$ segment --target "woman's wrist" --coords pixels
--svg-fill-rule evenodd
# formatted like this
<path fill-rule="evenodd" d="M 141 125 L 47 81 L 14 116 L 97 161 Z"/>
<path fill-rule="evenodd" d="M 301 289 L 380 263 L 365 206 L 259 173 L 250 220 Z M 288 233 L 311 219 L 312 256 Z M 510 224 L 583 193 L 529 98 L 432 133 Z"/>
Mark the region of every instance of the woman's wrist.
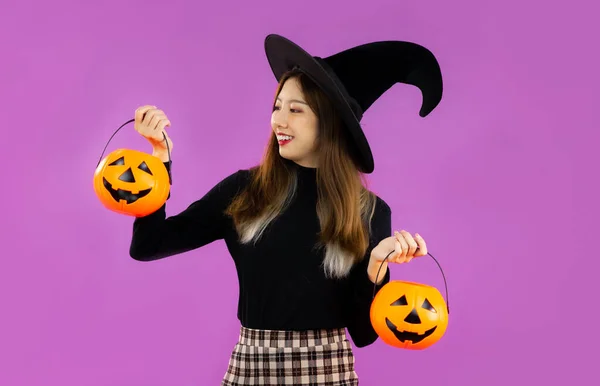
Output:
<path fill-rule="evenodd" d="M 373 283 L 378 285 L 381 284 L 384 279 L 387 272 L 388 266 L 388 261 L 383 262 L 374 260 L 376 259 L 371 258 L 369 262 L 367 271 L 369 279 Z"/>
<path fill-rule="evenodd" d="M 158 158 L 163 162 L 165 162 L 169 161 L 169 154 L 166 149 L 153 149 L 152 155 Z"/>

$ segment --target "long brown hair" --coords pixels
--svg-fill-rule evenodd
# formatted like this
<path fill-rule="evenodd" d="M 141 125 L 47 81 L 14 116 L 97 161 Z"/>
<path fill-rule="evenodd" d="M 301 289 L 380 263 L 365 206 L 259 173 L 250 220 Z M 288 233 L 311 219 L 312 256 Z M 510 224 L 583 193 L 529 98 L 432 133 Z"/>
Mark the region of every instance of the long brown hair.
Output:
<path fill-rule="evenodd" d="M 352 155 L 354 150 L 344 134 L 344 124 L 328 98 L 310 78 L 298 70 L 293 70 L 282 76 L 276 91 L 276 98 L 287 80 L 293 78 L 297 79 L 307 102 L 318 118 L 317 148 L 319 164 L 316 171 L 318 196 L 317 211 L 321 227 L 317 248 L 325 247 L 324 269 L 327 276 L 340 278 L 346 276 L 352 266 L 363 258 L 369 245 L 370 223 L 375 206 L 376 196 L 366 188 L 367 182 L 363 175 L 358 169 Z M 246 188 L 236 196 L 226 211 L 232 218 L 242 243 L 256 242 L 260 238 L 267 227 L 290 202 L 296 190 L 297 178 L 294 169 L 289 167 L 279 153 L 279 147 L 275 133 L 271 132 L 267 147 L 260 164 L 252 168 L 250 181 Z"/>

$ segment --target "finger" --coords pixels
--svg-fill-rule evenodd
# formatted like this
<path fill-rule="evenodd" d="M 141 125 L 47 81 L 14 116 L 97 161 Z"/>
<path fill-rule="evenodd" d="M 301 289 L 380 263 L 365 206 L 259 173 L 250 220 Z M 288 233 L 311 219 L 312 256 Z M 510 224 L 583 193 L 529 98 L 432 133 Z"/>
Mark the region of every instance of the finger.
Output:
<path fill-rule="evenodd" d="M 159 120 L 156 127 L 156 130 L 163 130 L 165 127 L 170 126 L 170 121 L 167 117 L 165 113 L 164 112 L 159 114 L 158 113 Z"/>
<path fill-rule="evenodd" d="M 402 229 L 401 234 L 407 243 L 408 247 L 407 256 L 410 257 L 414 256 L 418 246 L 417 242 L 414 239 L 412 235 L 408 232 Z"/>
<path fill-rule="evenodd" d="M 143 122 L 142 123 L 147 126 L 150 127 L 152 119 L 154 119 L 154 118 L 160 110 L 159 110 L 155 107 L 154 107 L 150 109 L 144 114 Z"/>
<path fill-rule="evenodd" d="M 150 127 L 152 119 L 154 119 L 155 113 L 156 115 L 157 109 L 152 108 L 154 109 L 150 109 L 146 112 L 142 122 L 145 126 Z"/>
<path fill-rule="evenodd" d="M 136 109 L 134 115 L 135 121 L 138 123 L 142 121 L 144 113 L 153 106 L 146 105 L 145 106 L 141 106 Z"/>
<path fill-rule="evenodd" d="M 148 125 L 151 130 L 155 130 L 158 128 L 158 124 L 162 118 L 163 118 L 164 114 L 161 110 L 154 110 L 153 113 L 151 120 L 148 123 Z"/>
<path fill-rule="evenodd" d="M 402 234 L 396 231 L 395 234 L 396 239 L 400 245 L 402 250 L 402 254 L 399 256 L 397 257 L 401 257 L 403 260 L 407 255 L 407 253 L 409 248 L 408 244 L 402 235 Z"/>
<path fill-rule="evenodd" d="M 401 258 L 403 252 L 402 250 L 402 246 L 396 237 L 395 239 L 394 237 L 394 254 L 389 260 L 390 262 L 399 263 L 399 261 Z"/>
<path fill-rule="evenodd" d="M 395 250 L 394 254 L 390 259 L 391 262 L 396 263 L 400 263 L 404 262 L 405 256 L 405 252 L 403 248 L 402 244 L 398 238 L 394 238 L 394 250 Z"/>
<path fill-rule="evenodd" d="M 418 233 L 416 233 L 415 236 L 415 238 L 419 246 L 418 256 L 423 256 L 427 254 L 427 246 L 425 241 L 422 236 Z"/>
<path fill-rule="evenodd" d="M 139 107 L 135 112 L 135 122 L 140 123 L 142 122 L 144 118 L 144 114 L 146 114 L 146 112 L 153 108 L 156 108 L 156 106 L 146 105 L 145 106 Z"/>
<path fill-rule="evenodd" d="M 170 122 L 166 117 L 162 119 L 158 122 L 157 129 L 157 131 L 159 131 L 163 132 L 167 126 L 170 126 Z"/>
<path fill-rule="evenodd" d="M 167 114 L 162 113 L 161 116 L 161 120 L 166 122 L 163 128 L 165 127 L 169 127 L 171 126 L 171 122 L 169 118 L 165 115 Z"/>

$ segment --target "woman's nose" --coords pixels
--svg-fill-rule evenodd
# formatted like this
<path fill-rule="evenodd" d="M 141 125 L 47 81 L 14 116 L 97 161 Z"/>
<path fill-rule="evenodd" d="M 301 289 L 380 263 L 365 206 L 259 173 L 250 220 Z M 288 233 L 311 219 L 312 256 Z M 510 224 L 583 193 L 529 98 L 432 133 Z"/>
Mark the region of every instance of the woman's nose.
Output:
<path fill-rule="evenodd" d="M 274 121 L 277 126 L 286 127 L 287 125 L 287 116 L 284 112 L 278 111 L 276 111 L 273 118 Z"/>

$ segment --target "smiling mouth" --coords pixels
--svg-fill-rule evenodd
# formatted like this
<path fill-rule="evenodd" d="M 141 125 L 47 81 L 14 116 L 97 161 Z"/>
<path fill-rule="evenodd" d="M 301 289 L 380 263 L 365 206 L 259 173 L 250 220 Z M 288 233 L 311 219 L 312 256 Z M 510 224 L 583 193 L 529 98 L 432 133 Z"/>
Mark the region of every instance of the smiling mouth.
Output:
<path fill-rule="evenodd" d="M 402 342 L 410 341 L 414 344 L 418 343 L 429 336 L 435 331 L 437 327 L 434 327 L 428 330 L 423 334 L 413 333 L 415 332 L 398 331 L 397 327 L 386 317 L 386 323 L 387 327 L 391 330 L 397 339 Z"/>
<path fill-rule="evenodd" d="M 147 195 L 151 190 L 151 188 L 143 190 L 136 194 L 134 194 L 130 191 L 119 189 L 113 189 L 110 183 L 103 177 L 103 183 L 105 188 L 111 195 L 116 202 L 123 200 L 130 204 Z"/>

